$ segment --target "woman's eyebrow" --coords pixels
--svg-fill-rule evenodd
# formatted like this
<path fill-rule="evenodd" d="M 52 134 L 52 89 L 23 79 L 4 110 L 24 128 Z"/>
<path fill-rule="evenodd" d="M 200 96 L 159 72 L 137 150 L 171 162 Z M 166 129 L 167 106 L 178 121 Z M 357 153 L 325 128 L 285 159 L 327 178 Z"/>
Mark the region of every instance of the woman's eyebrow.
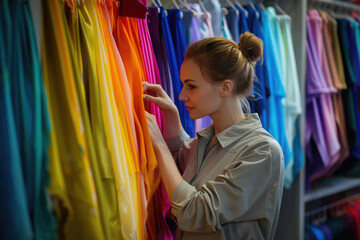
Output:
<path fill-rule="evenodd" d="M 184 80 L 184 84 L 185 83 L 193 82 L 196 83 L 196 81 L 191 79 L 188 79 Z"/>

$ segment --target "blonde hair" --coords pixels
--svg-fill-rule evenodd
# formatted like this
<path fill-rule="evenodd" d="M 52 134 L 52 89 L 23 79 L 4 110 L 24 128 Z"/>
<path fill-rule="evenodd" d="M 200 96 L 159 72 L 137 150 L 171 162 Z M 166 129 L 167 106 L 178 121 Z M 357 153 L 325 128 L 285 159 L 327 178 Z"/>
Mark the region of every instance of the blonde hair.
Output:
<path fill-rule="evenodd" d="M 250 32 L 246 32 L 240 36 L 240 40 L 238 44 L 232 41 L 222 37 L 212 37 L 203 39 L 191 45 L 187 50 L 185 55 L 185 59 L 193 59 L 195 63 L 199 66 L 204 77 L 215 83 L 229 79 L 233 81 L 234 85 L 233 93 L 237 95 L 243 95 L 250 94 L 251 88 L 253 84 L 254 74 L 254 67 L 257 61 L 262 55 L 263 49 L 263 45 L 262 41 Z"/>

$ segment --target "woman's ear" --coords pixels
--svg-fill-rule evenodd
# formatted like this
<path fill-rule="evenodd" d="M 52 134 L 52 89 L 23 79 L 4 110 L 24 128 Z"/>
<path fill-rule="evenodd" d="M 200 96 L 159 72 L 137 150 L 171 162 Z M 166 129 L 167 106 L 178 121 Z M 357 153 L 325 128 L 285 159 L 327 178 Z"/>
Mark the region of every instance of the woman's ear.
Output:
<path fill-rule="evenodd" d="M 221 82 L 220 87 L 220 95 L 221 97 L 225 97 L 229 95 L 232 91 L 234 86 L 233 85 L 233 81 L 232 81 L 228 79 Z"/>

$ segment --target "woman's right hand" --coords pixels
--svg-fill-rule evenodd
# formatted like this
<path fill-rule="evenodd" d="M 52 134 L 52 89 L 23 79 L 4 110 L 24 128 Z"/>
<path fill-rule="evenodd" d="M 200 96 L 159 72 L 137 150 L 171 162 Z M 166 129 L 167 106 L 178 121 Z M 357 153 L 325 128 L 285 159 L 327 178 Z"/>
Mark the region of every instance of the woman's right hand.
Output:
<path fill-rule="evenodd" d="M 182 127 L 179 115 L 177 108 L 173 102 L 167 94 L 160 85 L 156 84 L 151 84 L 143 81 L 143 99 L 147 101 L 155 103 L 158 107 L 162 110 L 164 118 L 163 127 L 163 135 L 165 139 L 171 139 L 179 135 L 182 131 Z"/>
<path fill-rule="evenodd" d="M 156 104 L 162 111 L 166 112 L 170 111 L 174 112 L 178 111 L 175 105 L 167 94 L 161 86 L 162 85 L 156 84 L 150 84 L 147 82 L 143 82 L 143 96 L 144 100 L 152 102 Z"/>

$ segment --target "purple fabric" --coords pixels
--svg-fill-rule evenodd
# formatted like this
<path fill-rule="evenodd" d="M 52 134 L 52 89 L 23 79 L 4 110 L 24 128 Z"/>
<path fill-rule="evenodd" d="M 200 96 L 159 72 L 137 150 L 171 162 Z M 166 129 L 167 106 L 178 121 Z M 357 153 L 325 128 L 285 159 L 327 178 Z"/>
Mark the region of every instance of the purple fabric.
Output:
<path fill-rule="evenodd" d="M 333 240 L 333 239 L 330 228 L 324 223 L 320 223 L 318 226 L 323 232 L 325 236 L 326 240 Z"/>
<path fill-rule="evenodd" d="M 309 10 L 308 15 L 309 41 L 314 40 L 312 41 L 313 57 L 319 59 L 314 62 L 317 66 L 318 76 L 323 79 L 323 83 L 328 87 L 328 92 L 333 93 L 337 91 L 333 84 L 333 82 L 329 67 L 327 56 L 323 42 L 323 38 L 322 31 L 323 26 L 322 19 L 319 14 L 316 10 Z M 325 163 L 323 160 L 324 166 L 329 167 L 336 163 L 340 156 L 340 149 L 341 147 L 338 139 L 337 128 L 335 118 L 334 108 L 331 96 L 328 94 L 324 94 L 320 97 L 323 99 L 321 106 L 320 111 L 322 111 L 324 132 L 327 145 L 327 150 L 329 154 L 329 159 Z M 320 175 L 316 173 L 311 179 L 320 177 Z"/>
<path fill-rule="evenodd" d="M 150 34 L 155 55 L 157 62 L 161 80 L 161 84 L 165 91 L 174 102 L 174 93 L 172 85 L 171 77 L 168 65 L 168 62 L 166 52 L 166 48 L 162 32 L 161 23 L 163 17 L 162 11 L 159 15 L 157 7 L 148 7 L 148 26 Z"/>
<path fill-rule="evenodd" d="M 162 87 L 167 90 L 166 80 L 165 82 L 166 77 L 165 68 L 164 55 L 163 50 L 161 45 L 160 34 L 160 27 L 158 12 L 158 8 L 156 7 L 148 7 L 148 26 L 153 47 L 159 71 L 161 82 Z"/>
<path fill-rule="evenodd" d="M 319 63 L 320 63 L 310 25 L 308 20 L 307 25 L 308 35 L 306 43 L 307 58 L 306 79 L 306 91 L 307 96 L 306 117 L 306 150 L 307 158 L 306 171 L 307 189 L 309 189 L 310 183 L 310 177 L 315 173 L 324 169 L 329 164 L 332 153 L 327 146 L 330 146 L 330 149 L 340 149 L 339 143 L 336 137 L 336 129 L 331 129 L 331 125 L 327 122 L 331 117 L 325 108 L 329 106 L 330 94 L 330 90 L 327 85 Z"/>
<path fill-rule="evenodd" d="M 306 50 L 307 52 L 307 60 L 310 64 L 306 66 L 311 69 L 307 69 L 306 76 L 307 81 L 306 82 L 306 94 L 309 96 L 314 95 L 318 95 L 324 93 L 331 93 L 331 91 L 328 87 L 320 66 L 321 65 L 317 64 L 321 62 L 317 53 L 316 46 L 312 36 L 311 26 L 310 25 L 308 21 L 307 23 L 307 32 L 308 34 Z"/>

